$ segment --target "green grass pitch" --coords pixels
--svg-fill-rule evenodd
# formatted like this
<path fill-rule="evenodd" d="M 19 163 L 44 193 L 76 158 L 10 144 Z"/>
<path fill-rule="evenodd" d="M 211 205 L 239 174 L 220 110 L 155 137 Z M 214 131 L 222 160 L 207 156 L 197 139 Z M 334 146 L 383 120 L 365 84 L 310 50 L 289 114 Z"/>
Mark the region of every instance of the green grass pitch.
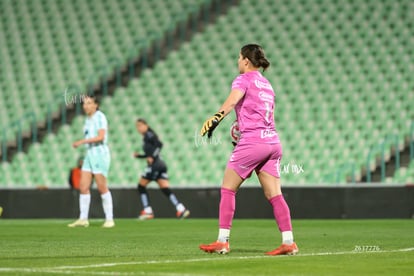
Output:
<path fill-rule="evenodd" d="M 238 275 L 414 275 L 414 220 L 293 220 L 295 239 L 301 252 L 295 256 L 264 256 L 264 252 L 274 249 L 280 244 L 280 235 L 273 220 L 253 220 L 235 219 L 231 235 L 231 253 L 227 255 L 207 254 L 198 249 L 199 244 L 215 241 L 217 234 L 217 219 L 190 219 L 186 220 L 164 219 L 155 219 L 151 221 L 139 221 L 131 219 L 116 219 L 116 227 L 112 229 L 101 229 L 102 220 L 92 220 L 89 228 L 69 228 L 65 226 L 71 220 L 11 220 L 1 219 L 0 224 L 0 274 L 5 275 Z"/>

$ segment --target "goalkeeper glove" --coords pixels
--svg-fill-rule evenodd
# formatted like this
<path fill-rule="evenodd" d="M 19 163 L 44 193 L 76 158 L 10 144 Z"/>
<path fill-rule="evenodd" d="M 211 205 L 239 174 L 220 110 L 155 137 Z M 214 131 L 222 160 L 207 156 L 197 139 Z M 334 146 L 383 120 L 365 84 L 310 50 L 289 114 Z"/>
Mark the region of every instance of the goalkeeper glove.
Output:
<path fill-rule="evenodd" d="M 213 132 L 220 122 L 224 117 L 224 111 L 219 111 L 221 112 L 218 112 L 211 117 L 205 121 L 200 131 L 200 135 L 203 136 L 207 133 L 208 134 L 208 138 L 211 138 Z"/>

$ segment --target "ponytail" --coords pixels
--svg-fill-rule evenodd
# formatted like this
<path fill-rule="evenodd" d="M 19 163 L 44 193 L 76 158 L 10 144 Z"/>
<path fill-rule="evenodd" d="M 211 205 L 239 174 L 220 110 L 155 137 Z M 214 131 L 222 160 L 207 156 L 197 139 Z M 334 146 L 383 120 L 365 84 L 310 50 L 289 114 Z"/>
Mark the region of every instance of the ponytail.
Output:
<path fill-rule="evenodd" d="M 263 69 L 264 72 L 270 65 L 270 62 L 264 57 L 260 59 L 259 62 L 260 67 L 264 68 Z"/>
<path fill-rule="evenodd" d="M 248 44 L 242 47 L 240 52 L 243 57 L 249 59 L 253 66 L 258 68 L 262 67 L 264 72 L 270 65 L 270 63 L 265 56 L 265 55 L 264 51 L 260 45 L 254 44 Z"/>

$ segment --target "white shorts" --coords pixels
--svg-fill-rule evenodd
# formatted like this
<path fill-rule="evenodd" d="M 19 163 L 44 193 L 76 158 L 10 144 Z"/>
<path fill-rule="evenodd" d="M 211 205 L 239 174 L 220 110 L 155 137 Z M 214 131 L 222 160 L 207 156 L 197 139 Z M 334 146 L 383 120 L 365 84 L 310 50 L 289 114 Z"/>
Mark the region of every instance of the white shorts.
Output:
<path fill-rule="evenodd" d="M 105 176 L 105 177 L 109 177 L 108 176 L 110 165 L 110 152 L 97 154 L 92 154 L 88 152 L 85 157 L 83 161 L 82 170 L 85 171 L 91 172 L 93 174 L 101 174 Z"/>

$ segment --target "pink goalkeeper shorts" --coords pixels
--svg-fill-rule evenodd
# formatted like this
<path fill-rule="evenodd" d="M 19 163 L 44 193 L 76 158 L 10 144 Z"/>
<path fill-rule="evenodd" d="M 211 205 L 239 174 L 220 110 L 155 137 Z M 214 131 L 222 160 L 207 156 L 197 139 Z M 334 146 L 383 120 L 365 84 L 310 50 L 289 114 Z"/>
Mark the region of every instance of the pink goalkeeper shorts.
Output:
<path fill-rule="evenodd" d="M 282 156 L 282 146 L 280 143 L 274 144 L 241 143 L 240 143 L 235 147 L 226 167 L 233 169 L 240 177 L 244 179 L 249 178 L 254 170 L 257 172 L 264 171 L 270 174 L 275 177 L 280 178 L 280 163 Z"/>

